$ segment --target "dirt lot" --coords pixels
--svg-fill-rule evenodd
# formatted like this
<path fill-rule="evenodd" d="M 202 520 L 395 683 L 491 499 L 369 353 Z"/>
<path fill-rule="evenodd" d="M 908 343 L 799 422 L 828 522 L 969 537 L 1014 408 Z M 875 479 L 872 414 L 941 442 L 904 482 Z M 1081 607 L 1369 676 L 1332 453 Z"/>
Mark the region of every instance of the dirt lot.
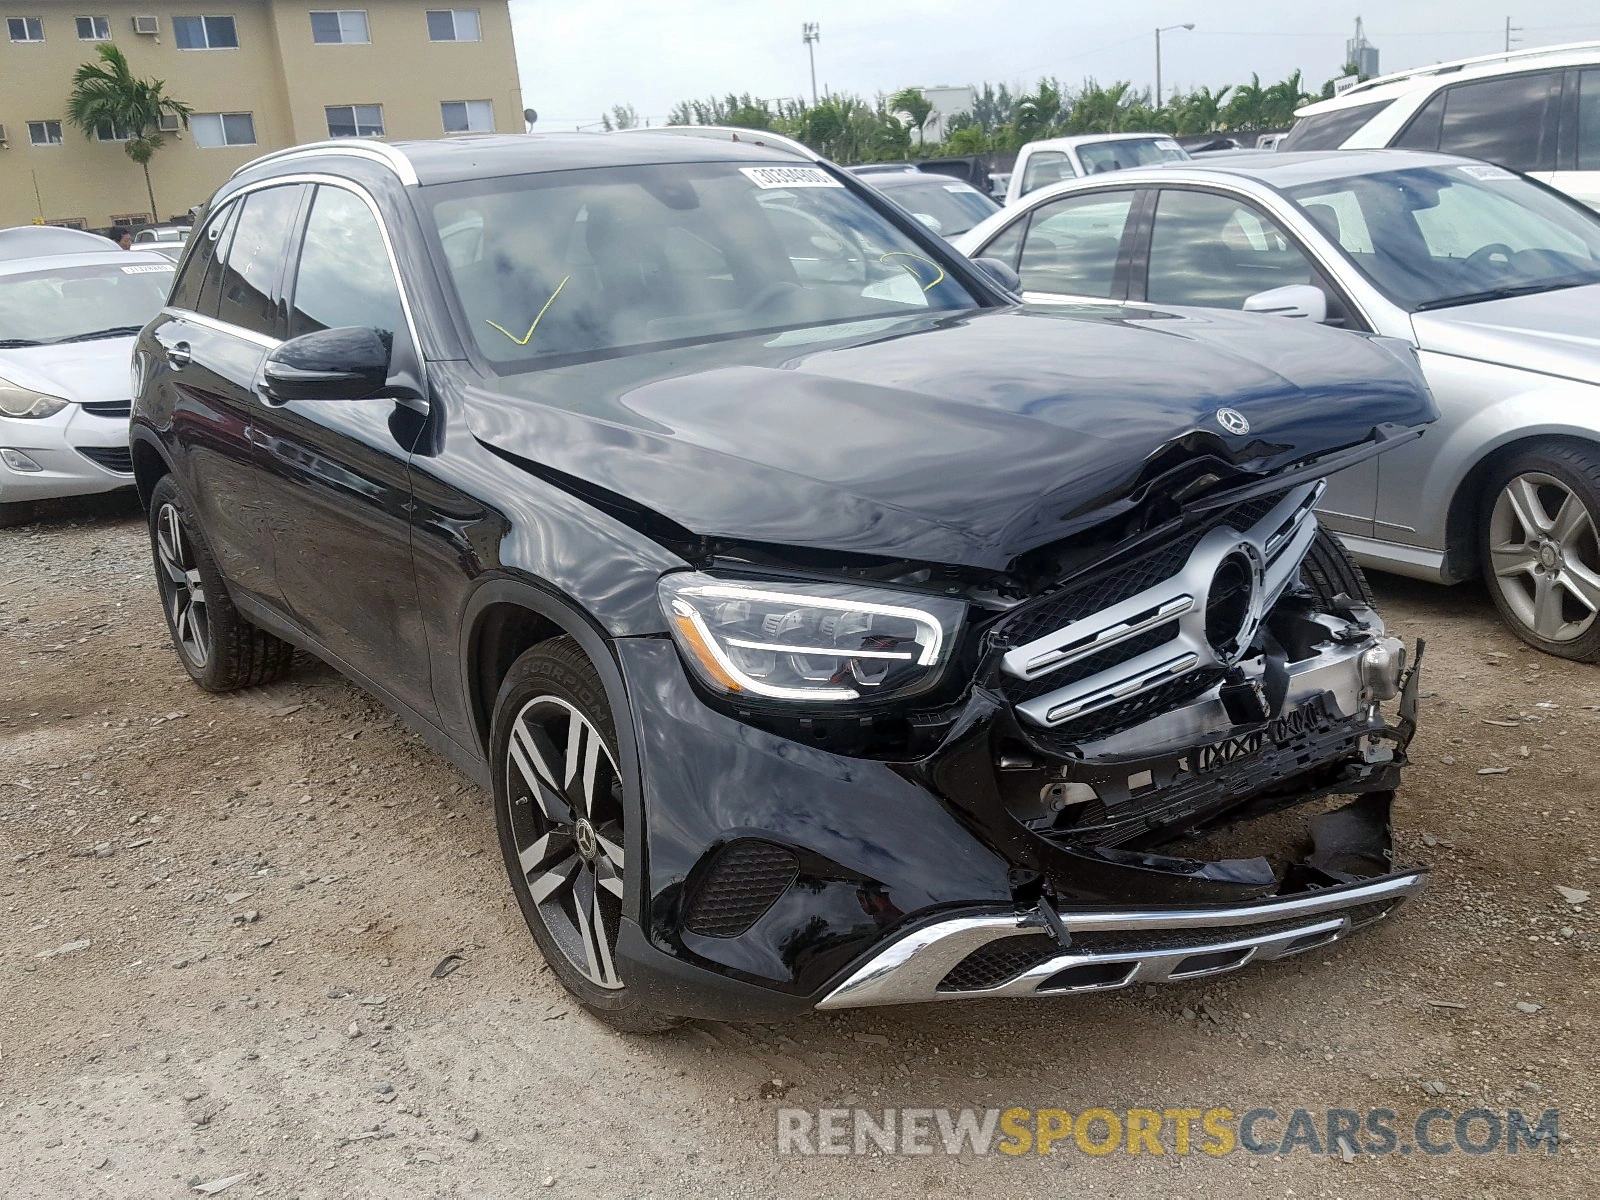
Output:
<path fill-rule="evenodd" d="M 1529 653 L 1499 627 L 1482 593 L 1376 580 L 1387 617 L 1408 637 L 1429 637 L 1426 718 L 1398 810 L 1404 854 L 1434 868 L 1422 902 L 1347 946 L 1211 982 L 1068 1001 L 963 1004 L 850 1013 L 777 1026 L 693 1025 L 659 1039 L 625 1040 L 583 1016 L 544 969 L 505 887 L 487 801 L 370 699 L 315 662 L 266 690 L 215 698 L 192 688 L 174 660 L 157 607 L 141 519 L 126 504 L 108 503 L 0 534 L 0 1190 L 6 1196 L 182 1196 L 190 1185 L 249 1172 L 226 1196 L 835 1195 L 940 1195 L 1393 1196 L 1593 1195 L 1599 1192 L 1595 903 L 1569 904 L 1556 886 L 1600 892 L 1598 671 Z M 837 1105 L 895 1106 L 1396 1109 L 1402 1130 L 1424 1107 L 1560 1109 L 1560 1153 L 1373 1157 L 1088 1155 L 822 1158 L 775 1154 L 775 1109 Z M 466 963 L 443 980 L 430 974 L 452 952 Z"/>

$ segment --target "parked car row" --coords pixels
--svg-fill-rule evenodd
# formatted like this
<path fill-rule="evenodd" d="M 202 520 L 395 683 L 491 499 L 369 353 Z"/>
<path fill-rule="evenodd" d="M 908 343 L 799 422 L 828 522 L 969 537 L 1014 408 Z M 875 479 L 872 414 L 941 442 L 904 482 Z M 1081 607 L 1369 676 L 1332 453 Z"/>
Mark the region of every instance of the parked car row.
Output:
<path fill-rule="evenodd" d="M 1554 653 L 1593 657 L 1593 513 L 1583 481 L 1593 436 L 1573 332 L 1538 306 L 1583 293 L 1600 252 L 1593 215 L 1510 171 L 1436 154 L 1280 155 L 1134 166 L 1042 187 L 984 218 L 965 184 L 914 170 L 852 175 L 771 133 L 696 128 L 300 146 L 247 163 L 215 194 L 133 345 L 129 467 L 147 511 L 157 590 L 182 670 L 219 693 L 280 678 L 299 646 L 346 672 L 491 793 L 512 892 L 553 972 L 587 1009 L 622 1029 L 653 1031 L 688 1016 L 764 1019 L 819 1009 L 990 996 L 1052 996 L 1203 977 L 1325 946 L 1396 911 L 1426 876 L 1393 861 L 1389 809 L 1418 720 L 1419 653 L 1389 634 L 1337 529 L 1368 559 L 1454 578 L 1488 563 L 1506 611 Z M 1190 845 L 1197 832 L 1292 808 L 1303 830 L 1261 858 L 1208 860 Z M 1426 471 L 1467 499 L 1439 499 Z"/>
<path fill-rule="evenodd" d="M 1600 333 L 1600 219 L 1567 196 L 1497 166 L 1434 154 L 1394 151 L 1279 153 L 1173 164 L 1058 185 L 1002 211 L 955 240 L 958 249 L 975 257 L 1001 259 L 1017 271 L 1023 296 L 1039 303 L 1197 306 L 1274 313 L 1403 341 L 1415 347 L 1443 417 L 1427 436 L 1377 461 L 1332 477 L 1322 516 L 1363 564 L 1449 584 L 1482 574 L 1505 619 L 1525 640 L 1547 652 L 1589 661 L 1600 657 Z"/>

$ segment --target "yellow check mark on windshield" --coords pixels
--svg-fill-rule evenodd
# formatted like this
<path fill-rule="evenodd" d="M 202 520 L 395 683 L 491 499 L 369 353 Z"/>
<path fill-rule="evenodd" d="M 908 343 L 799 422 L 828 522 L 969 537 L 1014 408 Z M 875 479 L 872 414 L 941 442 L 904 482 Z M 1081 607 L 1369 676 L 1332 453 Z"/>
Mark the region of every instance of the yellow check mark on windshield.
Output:
<path fill-rule="evenodd" d="M 540 321 L 570 279 L 570 275 L 561 280 L 554 291 L 534 319 L 525 336 L 519 338 L 501 325 L 491 320 L 486 320 L 486 324 L 500 332 L 516 344 L 520 346 L 526 346 L 531 339 Z"/>

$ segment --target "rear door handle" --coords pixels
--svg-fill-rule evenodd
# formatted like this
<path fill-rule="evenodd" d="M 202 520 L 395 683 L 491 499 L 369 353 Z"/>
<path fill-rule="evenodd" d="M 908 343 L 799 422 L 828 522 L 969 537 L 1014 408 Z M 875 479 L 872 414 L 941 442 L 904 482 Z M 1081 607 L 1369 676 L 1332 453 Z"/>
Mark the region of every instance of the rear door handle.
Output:
<path fill-rule="evenodd" d="M 191 347 L 187 341 L 179 341 L 165 348 L 167 361 L 174 370 L 181 370 L 192 362 Z"/>

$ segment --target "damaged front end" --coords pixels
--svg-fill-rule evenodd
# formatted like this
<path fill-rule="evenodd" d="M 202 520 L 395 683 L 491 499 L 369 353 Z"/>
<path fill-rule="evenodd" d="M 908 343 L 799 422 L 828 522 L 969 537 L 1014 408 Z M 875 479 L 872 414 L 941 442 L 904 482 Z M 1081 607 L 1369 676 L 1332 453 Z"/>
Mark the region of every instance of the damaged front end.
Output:
<path fill-rule="evenodd" d="M 1365 601 L 1358 573 L 1339 589 L 1342 555 L 1319 530 L 1312 510 L 1324 486 L 1316 481 L 1235 504 L 1179 534 L 1024 601 L 989 624 L 974 686 L 938 748 L 906 769 L 1009 862 L 1013 907 L 948 912 L 886 944 L 844 976 L 817 1004 L 829 1008 L 973 997 L 1065 994 L 1203 977 L 1324 946 L 1386 916 L 1422 887 L 1425 871 L 1394 869 L 1389 810 L 1415 724 L 1421 645 L 1410 655 Z M 1230 853 L 1229 839 L 1253 852 Z"/>

